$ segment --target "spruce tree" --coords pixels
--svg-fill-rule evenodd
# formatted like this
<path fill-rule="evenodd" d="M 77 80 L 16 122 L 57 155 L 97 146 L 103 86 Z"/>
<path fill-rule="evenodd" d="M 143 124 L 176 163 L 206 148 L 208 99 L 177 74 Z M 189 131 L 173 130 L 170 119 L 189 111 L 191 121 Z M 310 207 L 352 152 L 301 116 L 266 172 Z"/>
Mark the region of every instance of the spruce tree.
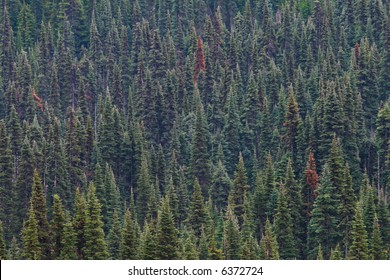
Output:
<path fill-rule="evenodd" d="M 156 230 L 154 221 L 152 222 L 146 222 L 144 226 L 142 234 L 140 238 L 140 243 L 138 256 L 140 258 L 138 259 L 151 260 L 157 259 L 157 247 L 156 234 Z"/>
<path fill-rule="evenodd" d="M 207 215 L 204 200 L 198 180 L 196 178 L 194 185 L 194 190 L 190 204 L 189 215 L 188 221 L 193 230 L 195 235 L 198 239 L 201 237 L 202 229 L 203 228 L 207 226 Z"/>
<path fill-rule="evenodd" d="M 312 215 L 308 225 L 308 237 L 307 235 L 308 255 L 308 259 L 315 259 L 318 253 L 318 243 L 322 246 L 323 253 L 325 258 L 328 258 L 330 254 L 330 250 L 336 245 L 340 235 L 338 229 L 337 230 L 338 218 L 337 205 L 333 195 L 335 191 L 334 185 L 332 184 L 329 166 L 325 164 L 318 189 L 318 195 L 314 203 Z"/>
<path fill-rule="evenodd" d="M 237 164 L 235 175 L 233 183 L 233 187 L 230 194 L 229 201 L 230 202 L 238 221 L 239 226 L 241 227 L 243 223 L 244 205 L 244 199 L 249 189 L 246 171 L 242 154 L 240 153 L 239 157 L 239 161 Z"/>
<path fill-rule="evenodd" d="M 101 215 L 101 206 L 96 196 L 96 190 L 93 182 L 90 182 L 88 190 L 87 199 L 87 205 L 85 225 L 85 240 L 84 255 L 85 259 L 90 260 L 104 260 L 109 258 L 109 254 L 106 247 L 105 235 L 104 235 L 102 218 Z"/>
<path fill-rule="evenodd" d="M 41 249 L 41 253 L 40 257 L 43 259 L 51 259 L 52 253 L 52 246 L 51 242 L 50 228 L 47 217 L 46 198 L 42 183 L 39 175 L 37 170 L 35 168 L 34 173 L 31 197 L 30 201 L 32 209 L 34 212 L 34 219 L 36 219 L 38 232 L 38 236 L 39 244 Z"/>
<path fill-rule="evenodd" d="M 297 248 L 298 248 L 298 253 L 297 257 L 301 255 L 303 248 L 304 232 L 305 231 L 304 227 L 303 208 L 303 204 L 301 192 L 302 188 L 296 180 L 294 174 L 291 160 L 289 160 L 287 164 L 286 174 L 285 179 L 285 185 L 287 205 L 290 210 L 291 217 L 293 221 L 292 228 L 293 233 Z"/>
<path fill-rule="evenodd" d="M 122 234 L 122 240 L 120 246 L 120 259 L 127 260 L 136 259 L 137 257 L 137 244 L 136 227 L 135 222 L 132 217 L 131 213 L 128 208 L 125 214 L 124 219 Z"/>
<path fill-rule="evenodd" d="M 1 220 L 0 221 L 0 260 L 6 260 L 8 258 L 8 254 L 5 241 L 4 239 L 4 235 L 3 224 Z"/>
<path fill-rule="evenodd" d="M 339 245 L 338 246 L 338 243 L 334 249 L 331 249 L 330 260 L 342 260 L 342 253 L 341 253 Z"/>
<path fill-rule="evenodd" d="M 369 241 L 369 251 L 370 257 L 374 260 L 384 260 L 385 258 L 385 252 L 382 239 L 380 230 L 380 226 L 378 222 L 378 218 L 376 216 L 375 218 L 373 227 L 373 231 L 371 239 Z"/>
<path fill-rule="evenodd" d="M 62 241 L 64 232 L 65 220 L 65 215 L 62 203 L 60 198 L 58 195 L 54 195 L 53 210 L 53 216 L 51 224 L 51 228 L 53 244 L 53 251 L 52 258 L 55 259 L 61 258 L 60 257 L 62 250 L 62 246 L 63 242 Z"/>
<path fill-rule="evenodd" d="M 35 211 L 31 202 L 30 209 L 28 215 L 28 219 L 25 223 L 22 231 L 23 253 L 23 258 L 29 260 L 40 260 L 42 257 L 42 252 L 41 245 L 39 241 L 38 228 L 38 223 L 35 217 Z"/>
<path fill-rule="evenodd" d="M 307 161 L 305 173 L 306 180 L 306 184 L 304 185 L 303 192 L 303 200 L 305 211 L 306 216 L 307 218 L 311 216 L 311 214 L 313 207 L 314 202 L 317 195 L 317 191 L 319 179 L 316 168 L 316 165 L 313 152 L 310 152 L 308 161 Z"/>
<path fill-rule="evenodd" d="M 342 235 L 342 242 L 344 250 L 347 254 L 350 241 L 350 234 L 352 227 L 352 222 L 355 210 L 356 198 L 354 192 L 352 181 L 352 178 L 350 174 L 349 166 L 347 162 L 345 170 L 345 183 L 341 191 L 341 195 L 340 199 L 341 203 L 339 206 L 339 214 L 340 212 L 339 218 L 340 222 L 339 223 L 339 228 Z"/>
<path fill-rule="evenodd" d="M 161 207 L 158 214 L 157 227 L 157 234 L 156 238 L 157 242 L 157 250 L 156 255 L 157 259 L 164 260 L 171 260 L 178 259 L 179 255 L 178 249 L 179 241 L 178 236 L 178 232 L 174 224 L 173 214 L 172 213 L 169 204 L 169 199 L 165 197 L 162 201 Z"/>
<path fill-rule="evenodd" d="M 297 253 L 296 240 L 293 235 L 293 221 L 290 214 L 290 210 L 288 207 L 286 195 L 286 190 L 283 184 L 281 182 L 278 196 L 277 207 L 275 217 L 274 228 L 276 239 L 278 243 L 280 250 L 280 259 L 293 259 L 297 258 Z"/>
<path fill-rule="evenodd" d="M 12 218 L 16 220 L 22 218 L 12 215 L 14 211 L 12 206 L 14 199 L 18 199 L 18 197 L 13 197 L 15 190 L 13 189 L 12 178 L 12 152 L 9 146 L 9 140 L 6 132 L 5 125 L 3 119 L 0 122 L 0 206 L 0 221 L 3 221 L 6 234 L 6 239 L 10 239 L 11 234 L 10 230 Z M 15 232 L 12 234 L 16 234 Z"/>
<path fill-rule="evenodd" d="M 75 197 L 75 214 L 72 223 L 75 232 L 75 236 L 76 242 L 75 242 L 77 250 L 77 255 L 79 259 L 85 259 L 85 254 L 84 252 L 86 244 L 86 229 L 87 215 L 89 215 L 87 205 L 84 194 L 77 187 Z"/>
<path fill-rule="evenodd" d="M 364 224 L 363 217 L 363 211 L 362 206 L 360 201 L 355 208 L 355 214 L 352 226 L 351 237 L 352 241 L 348 255 L 348 258 L 352 260 L 364 260 L 369 259 L 368 240 L 366 228 Z"/>
<path fill-rule="evenodd" d="M 107 237 L 107 244 L 108 248 L 111 258 L 112 259 L 116 260 L 120 258 L 120 248 L 122 237 L 122 232 L 121 225 L 118 213 L 119 212 L 115 210 L 113 214 L 113 217 L 112 224 Z"/>
<path fill-rule="evenodd" d="M 231 205 L 228 205 L 225 216 L 223 230 L 223 252 L 226 260 L 236 260 L 241 259 L 241 236 L 238 221 L 235 215 Z"/>
<path fill-rule="evenodd" d="M 62 247 L 60 255 L 60 259 L 65 260 L 75 260 L 78 258 L 76 245 L 77 237 L 69 214 L 66 216 L 63 228 L 63 232 L 61 240 L 61 247 Z"/>
<path fill-rule="evenodd" d="M 190 166 L 193 173 L 194 179 L 197 178 L 202 189 L 202 193 L 204 196 L 208 195 L 207 189 L 209 185 L 210 181 L 210 166 L 208 149 L 207 140 L 207 127 L 204 109 L 202 104 L 200 100 L 199 92 L 195 90 L 195 98 L 194 98 L 196 102 L 195 106 L 195 121 L 193 131 L 191 151 L 191 164 Z"/>
<path fill-rule="evenodd" d="M 149 165 L 146 155 L 146 151 L 143 151 L 142 154 L 137 184 L 137 199 L 136 203 L 137 209 L 137 216 L 138 220 L 141 225 L 143 224 L 147 213 L 147 209 L 149 197 L 151 193 L 151 180 L 150 176 Z"/>
<path fill-rule="evenodd" d="M 218 162 L 213 174 L 212 180 L 211 193 L 211 197 L 218 211 L 225 208 L 227 204 L 228 197 L 228 193 L 229 193 L 232 187 L 232 182 L 228 175 L 226 171 L 226 169 L 221 160 L 218 160 Z"/>
<path fill-rule="evenodd" d="M 260 242 L 260 258 L 266 260 L 278 260 L 279 258 L 279 247 L 276 238 L 273 233 L 272 230 L 272 226 L 269 220 L 267 218 L 265 225 L 265 230 Z"/>

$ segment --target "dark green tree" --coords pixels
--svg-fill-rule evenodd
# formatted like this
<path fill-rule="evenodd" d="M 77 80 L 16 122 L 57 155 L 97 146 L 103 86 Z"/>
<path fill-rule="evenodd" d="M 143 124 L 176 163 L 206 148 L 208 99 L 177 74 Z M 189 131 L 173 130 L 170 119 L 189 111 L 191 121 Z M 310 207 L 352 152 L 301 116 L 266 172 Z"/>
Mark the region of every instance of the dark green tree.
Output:
<path fill-rule="evenodd" d="M 35 212 L 32 204 L 31 203 L 30 208 L 28 215 L 28 219 L 25 223 L 22 231 L 23 253 L 23 258 L 30 260 L 40 260 L 42 256 L 42 251 L 41 246 L 39 241 L 38 228 L 38 223 L 35 217 Z"/>
<path fill-rule="evenodd" d="M 335 191 L 334 185 L 332 183 L 329 167 L 326 163 L 323 170 L 318 191 L 318 195 L 314 203 L 312 215 L 308 225 L 308 234 L 307 238 L 308 250 L 308 259 L 315 259 L 318 253 L 318 243 L 322 246 L 323 253 L 325 258 L 328 258 L 331 249 L 336 246 L 340 234 L 337 228 L 338 220 L 338 214 L 336 201 L 333 195 Z"/>
<path fill-rule="evenodd" d="M 122 236 L 122 240 L 120 244 L 120 259 L 126 260 L 137 259 L 137 244 L 138 242 L 136 234 L 136 227 L 134 219 L 132 217 L 131 213 L 128 209 L 125 214 L 123 226 Z"/>
<path fill-rule="evenodd" d="M 156 258 L 162 260 L 171 260 L 178 259 L 179 255 L 178 248 L 179 242 L 178 235 L 178 231 L 175 226 L 173 216 L 169 204 L 169 198 L 164 198 L 161 203 L 161 207 L 158 214 L 156 239 L 157 243 Z"/>
<path fill-rule="evenodd" d="M 275 216 L 274 229 L 275 235 L 280 249 L 279 251 L 281 259 L 293 259 L 297 258 L 298 253 L 296 245 L 296 240 L 293 235 L 293 222 L 287 202 L 286 194 L 286 190 L 283 184 L 281 182 L 278 196 L 277 207 Z"/>
<path fill-rule="evenodd" d="M 358 202 L 355 209 L 355 214 L 352 226 L 351 237 L 352 235 L 352 240 L 350 248 L 348 255 L 348 259 L 355 260 L 362 260 L 369 259 L 369 253 L 368 240 L 366 228 L 364 224 L 363 217 L 363 211 L 361 202 Z"/>
<path fill-rule="evenodd" d="M 279 246 L 277 242 L 277 240 L 272 231 L 272 226 L 269 220 L 267 218 L 265 225 L 265 229 L 260 242 L 260 257 L 261 259 L 270 260 L 278 260 L 279 258 Z"/>
<path fill-rule="evenodd" d="M 188 221 L 193 230 L 196 237 L 199 238 L 201 237 L 202 229 L 206 227 L 207 225 L 207 215 L 205 206 L 204 201 L 199 183 L 197 179 L 195 179 L 194 185 L 194 189 L 191 200 L 190 204 Z"/>
<path fill-rule="evenodd" d="M 50 228 L 47 217 L 46 198 L 44 190 L 38 171 L 35 168 L 34 173 L 33 182 L 30 202 L 32 209 L 34 212 L 34 218 L 37 224 L 38 236 L 39 245 L 41 250 L 40 258 L 45 259 L 51 259 L 52 255 L 52 244 Z"/>
<path fill-rule="evenodd" d="M 103 260 L 109 258 L 109 254 L 107 250 L 101 214 L 101 206 L 96 196 L 96 190 L 92 181 L 89 185 L 87 197 L 87 204 L 85 224 L 85 240 L 84 255 L 85 259 L 90 260 Z"/>
<path fill-rule="evenodd" d="M 53 249 L 52 258 L 55 259 L 59 259 L 62 252 L 63 238 L 65 223 L 65 215 L 62 203 L 60 198 L 58 195 L 54 195 L 53 210 L 53 217 L 51 223 L 51 228 L 53 244 Z"/>

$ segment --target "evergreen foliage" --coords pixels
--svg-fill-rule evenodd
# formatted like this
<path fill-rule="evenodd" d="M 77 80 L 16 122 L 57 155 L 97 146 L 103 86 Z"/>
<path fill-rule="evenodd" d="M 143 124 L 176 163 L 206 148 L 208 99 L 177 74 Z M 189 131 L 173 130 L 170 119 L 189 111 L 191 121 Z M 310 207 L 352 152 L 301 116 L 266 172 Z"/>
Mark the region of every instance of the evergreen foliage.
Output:
<path fill-rule="evenodd" d="M 103 0 L 19 1 L 2 1 L 0 17 L 0 218 L 2 225 L 0 257 L 14 259 L 256 259 L 364 259 L 388 259 L 390 250 L 390 216 L 389 212 L 390 172 L 390 50 L 390 11 L 386 0 L 311 1 L 299 0 L 217 0 Z"/>

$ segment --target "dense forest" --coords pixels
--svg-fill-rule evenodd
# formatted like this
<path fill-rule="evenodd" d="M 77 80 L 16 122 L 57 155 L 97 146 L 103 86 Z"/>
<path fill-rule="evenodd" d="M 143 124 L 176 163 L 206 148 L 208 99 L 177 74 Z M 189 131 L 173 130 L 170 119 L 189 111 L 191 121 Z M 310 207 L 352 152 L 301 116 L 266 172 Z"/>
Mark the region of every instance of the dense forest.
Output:
<path fill-rule="evenodd" d="M 390 259 L 390 6 L 388 0 L 131 0 L 2 0 L 0 22 L 0 259 L 364 259 Z"/>

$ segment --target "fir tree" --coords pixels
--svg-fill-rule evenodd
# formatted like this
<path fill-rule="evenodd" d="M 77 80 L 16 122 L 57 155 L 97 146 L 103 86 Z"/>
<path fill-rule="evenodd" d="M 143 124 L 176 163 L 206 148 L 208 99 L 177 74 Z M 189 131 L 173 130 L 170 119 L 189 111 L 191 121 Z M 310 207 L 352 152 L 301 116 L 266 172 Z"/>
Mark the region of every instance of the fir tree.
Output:
<path fill-rule="evenodd" d="M 314 202 L 317 195 L 317 191 L 319 179 L 319 177 L 316 170 L 316 165 L 313 152 L 310 152 L 308 161 L 306 165 L 305 175 L 306 179 L 306 183 L 303 190 L 303 200 L 305 208 L 305 212 L 307 217 L 310 217 L 313 207 Z"/>
<path fill-rule="evenodd" d="M 280 259 L 295 259 L 297 256 L 296 242 L 293 236 L 293 228 L 292 219 L 290 214 L 290 210 L 288 207 L 285 188 L 281 182 L 278 197 L 277 208 L 275 216 L 274 229 L 276 237 L 280 250 Z"/>
<path fill-rule="evenodd" d="M 203 196 L 207 195 L 207 188 L 210 182 L 210 167 L 209 156 L 207 146 L 207 140 L 206 136 L 207 130 L 204 110 L 200 100 L 199 94 L 196 90 L 195 94 L 196 104 L 195 122 L 194 127 L 192 146 L 191 149 L 191 169 L 195 178 L 197 178 L 201 187 Z"/>
<path fill-rule="evenodd" d="M 114 211 L 113 216 L 112 224 L 107 237 L 107 244 L 110 255 L 112 259 L 116 260 L 120 258 L 120 248 L 122 237 L 120 220 L 117 211 Z"/>
<path fill-rule="evenodd" d="M 53 210 L 53 216 L 51 224 L 51 228 L 53 243 L 53 252 L 52 257 L 57 260 L 60 256 L 62 251 L 62 246 L 63 242 L 62 240 L 64 231 L 65 221 L 65 215 L 62 203 L 60 198 L 58 195 L 54 195 Z"/>
<path fill-rule="evenodd" d="M 336 245 L 339 238 L 339 233 L 337 229 L 338 218 L 337 213 L 337 205 L 333 196 L 335 189 L 332 183 L 329 167 L 326 163 L 322 174 L 318 191 L 318 195 L 314 203 L 312 215 L 308 225 L 308 259 L 315 259 L 318 253 L 318 244 L 321 244 L 325 259 L 329 256 L 331 248 L 332 248 Z"/>
<path fill-rule="evenodd" d="M 13 209 L 12 208 L 14 191 L 12 181 L 12 152 L 9 146 L 9 140 L 6 132 L 5 125 L 3 119 L 0 122 L 0 206 L 0 221 L 3 221 L 4 223 L 5 232 L 8 233 L 6 236 L 10 237 L 8 234 L 11 234 L 10 229 Z M 14 217 L 15 220 L 22 217 Z M 19 199 L 16 196 L 15 199 Z"/>
<path fill-rule="evenodd" d="M 87 209 L 86 211 L 87 215 L 85 221 L 85 240 L 84 255 L 85 259 L 92 260 L 107 259 L 109 256 L 106 246 L 106 243 L 103 228 L 103 224 L 101 214 L 101 206 L 96 196 L 96 190 L 92 181 L 89 185 L 87 197 Z"/>
<path fill-rule="evenodd" d="M 375 260 L 381 260 L 385 259 L 385 254 L 384 250 L 383 243 L 381 236 L 380 228 L 377 217 L 375 217 L 374 223 L 372 236 L 369 242 L 369 253 L 371 258 Z"/>
<path fill-rule="evenodd" d="M 156 255 L 157 259 L 166 260 L 173 260 L 179 258 L 178 246 L 179 242 L 177 234 L 178 234 L 177 230 L 175 226 L 173 216 L 169 204 L 169 198 L 164 198 L 161 205 L 161 209 L 159 211 L 157 223 L 157 234 L 156 238 L 157 242 L 157 250 Z"/>
<path fill-rule="evenodd" d="M 8 257 L 8 253 L 7 251 L 5 242 L 4 237 L 3 225 L 0 219 L 0 260 L 6 260 Z"/>
<path fill-rule="evenodd" d="M 339 245 L 337 244 L 335 248 L 333 249 L 331 249 L 330 260 L 342 260 L 342 256 Z"/>
<path fill-rule="evenodd" d="M 38 171 L 35 168 L 34 173 L 31 197 L 30 201 L 31 205 L 32 211 L 34 211 L 34 217 L 30 219 L 35 219 L 37 224 L 38 236 L 39 245 L 41 250 L 40 258 L 45 259 L 50 259 L 52 255 L 50 228 L 47 217 L 46 199 L 45 194 Z M 31 223 L 33 224 L 33 220 Z"/>
<path fill-rule="evenodd" d="M 206 209 L 204 203 L 204 199 L 202 195 L 199 183 L 197 179 L 196 178 L 194 185 L 194 190 L 190 204 L 190 211 L 188 221 L 192 228 L 196 237 L 200 238 L 203 226 L 204 227 L 206 227 L 207 218 L 206 213 Z"/>
<path fill-rule="evenodd" d="M 123 226 L 122 236 L 122 240 L 120 244 L 120 258 L 124 260 L 129 260 L 138 258 L 137 257 L 137 245 L 136 228 L 135 223 L 129 210 L 127 210 L 125 214 Z"/>
<path fill-rule="evenodd" d="M 228 205 L 227 208 L 224 222 L 223 233 L 223 252 L 226 260 L 236 260 L 241 258 L 241 249 L 240 251 L 241 243 L 241 237 L 238 222 L 231 205 Z"/>
<path fill-rule="evenodd" d="M 39 241 L 38 228 L 38 223 L 35 217 L 34 207 L 31 202 L 30 209 L 28 215 L 28 219 L 25 223 L 22 231 L 23 251 L 23 255 L 24 259 L 36 260 L 40 260 L 42 256 L 42 252 L 41 245 Z"/>
<path fill-rule="evenodd" d="M 229 200 L 236 216 L 240 227 L 243 223 L 244 205 L 244 199 L 248 191 L 249 187 L 248 185 L 246 172 L 243 157 L 241 152 L 239 156 L 239 161 L 236 168 L 235 176 L 232 189 L 230 195 Z"/>
<path fill-rule="evenodd" d="M 352 226 L 351 236 L 352 240 L 348 256 L 349 259 L 354 260 L 364 260 L 369 258 L 368 243 L 367 233 L 366 228 L 364 224 L 362 206 L 360 202 L 356 205 L 355 214 Z"/>
<path fill-rule="evenodd" d="M 77 258 L 76 238 L 77 238 L 72 222 L 69 215 L 66 215 L 65 221 L 64 223 L 62 236 L 61 241 L 61 245 L 62 249 L 61 250 L 60 259 L 65 260 L 76 260 Z"/>
<path fill-rule="evenodd" d="M 77 188 L 75 198 L 75 213 L 72 225 L 74 229 L 76 242 L 75 242 L 77 250 L 77 254 L 79 259 L 85 259 L 84 249 L 86 245 L 86 229 L 87 215 L 89 215 L 86 201 L 84 196 L 81 192 L 79 188 Z"/>
<path fill-rule="evenodd" d="M 260 257 L 261 259 L 270 260 L 278 260 L 279 258 L 279 249 L 277 241 L 272 231 L 272 226 L 269 220 L 267 218 L 265 225 L 265 230 L 260 242 Z"/>
<path fill-rule="evenodd" d="M 194 85 L 195 83 L 196 85 L 198 76 L 201 71 L 205 71 L 205 61 L 203 51 L 203 45 L 202 40 L 199 36 L 197 42 L 197 48 L 195 56 L 194 76 L 193 81 L 194 79 Z"/>

